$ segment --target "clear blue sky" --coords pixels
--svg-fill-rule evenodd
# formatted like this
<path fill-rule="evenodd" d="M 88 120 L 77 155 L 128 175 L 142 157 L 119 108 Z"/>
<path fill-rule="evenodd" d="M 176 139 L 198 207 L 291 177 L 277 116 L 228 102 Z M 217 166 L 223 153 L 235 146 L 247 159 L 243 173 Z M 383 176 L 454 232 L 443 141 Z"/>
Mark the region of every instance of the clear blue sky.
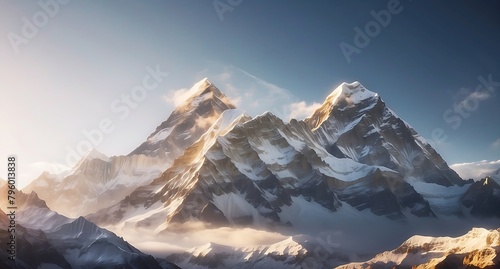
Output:
<path fill-rule="evenodd" d="M 142 142 L 173 109 L 177 97 L 199 79 L 207 77 L 253 116 L 269 110 L 284 117 L 298 108 L 308 111 L 327 96 L 333 88 L 343 81 L 359 81 L 369 89 L 379 93 L 389 106 L 428 140 L 433 140 L 432 131 L 439 127 L 448 139 L 434 145 L 449 163 L 500 159 L 500 87 L 474 92 L 479 83 L 478 76 L 500 82 L 500 5 L 495 1 L 357 1 L 241 0 L 200 1 L 188 0 L 136 1 L 64 1 L 46 0 L 36 1 L 18 0 L 0 2 L 0 86 L 2 91 L 0 120 L 1 124 L 0 147 L 2 157 L 13 152 L 19 156 L 25 182 L 50 164 L 67 164 L 67 147 L 76 148 L 79 142 L 86 139 L 82 131 L 96 129 L 102 119 L 109 119 L 114 127 L 95 148 L 109 155 L 126 154 Z M 124 94 L 128 94 L 148 75 L 147 66 L 158 67 L 169 74 L 126 116 L 111 109 L 112 104 Z M 358 48 L 348 62 L 340 47 L 341 42 L 355 47 L 355 26 L 365 33 L 367 24 L 372 31 L 369 44 Z M 383 26 L 376 24 L 372 11 L 392 10 L 390 22 Z M 26 35 L 26 20 L 35 24 L 36 34 Z M 467 100 L 469 110 L 453 111 L 454 105 Z M 49 7 L 49 15 L 39 3 L 58 3 Z"/>

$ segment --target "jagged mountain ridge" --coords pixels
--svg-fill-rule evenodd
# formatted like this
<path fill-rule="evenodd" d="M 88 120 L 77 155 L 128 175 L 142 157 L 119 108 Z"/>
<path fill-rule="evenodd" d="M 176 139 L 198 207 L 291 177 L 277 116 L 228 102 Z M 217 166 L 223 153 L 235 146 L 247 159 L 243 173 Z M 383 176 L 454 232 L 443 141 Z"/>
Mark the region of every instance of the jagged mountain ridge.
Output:
<path fill-rule="evenodd" d="M 332 246 L 329 250 L 333 255 L 320 261 L 315 257 L 315 252 L 321 244 L 320 240 L 307 236 L 302 235 L 298 236 L 291 236 L 281 241 L 268 245 L 250 246 L 237 248 L 225 245 L 210 243 L 190 249 L 183 253 L 168 255 L 168 259 L 185 268 L 242 268 L 246 269 L 255 268 L 280 268 L 284 269 L 289 268 L 331 268 L 336 265 L 345 263 L 350 257 Z"/>
<path fill-rule="evenodd" d="M 192 87 L 189 91 L 195 93 L 191 98 L 187 99 L 184 105 L 177 107 L 168 118 L 150 135 L 148 139 L 127 156 L 116 156 L 108 157 L 94 149 L 87 153 L 75 166 L 70 172 L 55 175 L 45 172 L 23 189 L 28 192 L 35 191 L 55 210 L 67 216 L 74 217 L 82 216 L 93 213 L 102 208 L 108 207 L 122 200 L 134 190 L 139 187 L 148 184 L 170 166 L 176 158 L 183 153 L 185 148 L 197 141 L 214 123 L 220 116 L 223 111 L 234 108 L 234 104 L 207 79 L 203 79 Z"/>
<path fill-rule="evenodd" d="M 128 225 L 152 228 L 159 231 L 167 227 L 170 221 L 186 221 L 193 218 L 208 222 L 252 225 L 270 222 L 289 224 L 282 212 L 284 208 L 293 207 L 293 199 L 300 199 L 321 205 L 333 213 L 345 203 L 361 211 L 368 209 L 372 214 L 393 219 L 404 219 L 408 214 L 423 217 L 436 217 L 435 209 L 440 210 L 441 204 L 432 204 L 414 188 L 412 180 L 422 184 L 437 184 L 444 188 L 451 186 L 461 186 L 465 183 L 447 165 L 429 144 L 385 105 L 377 95 L 367 90 L 358 83 L 348 84 L 344 83 L 332 92 L 323 105 L 309 118 L 304 121 L 292 120 L 289 124 L 269 113 L 236 124 L 224 135 L 204 136 L 184 152 L 173 165 L 151 184 L 138 189 L 120 203 L 89 216 L 92 220 L 104 225 Z M 461 214 L 460 204 L 452 207 L 455 214 Z M 372 137 L 369 144 L 362 138 L 367 135 Z M 199 142 L 209 146 L 199 150 Z M 208 137 L 212 142 L 202 142 Z M 194 95 L 191 99 L 200 98 Z M 420 162 L 414 163 L 417 157 Z"/>
<path fill-rule="evenodd" d="M 223 112 L 217 122 L 196 142 L 192 146 L 188 147 L 182 156 L 175 160 L 174 164 L 168 169 L 163 174 L 148 185 L 137 188 L 134 192 L 119 203 L 111 207 L 100 210 L 88 217 L 102 225 L 116 224 L 121 221 L 132 221 L 141 226 L 141 222 L 150 229 L 157 229 L 161 228 L 167 219 L 172 217 L 172 213 L 189 192 L 190 188 L 189 177 L 185 177 L 186 171 L 197 171 L 203 163 L 203 153 L 211 147 L 217 137 L 231 129 L 231 127 L 239 122 L 247 120 L 249 117 L 241 114 L 234 110 L 228 110 Z M 161 201 L 163 196 L 170 196 L 171 201 L 176 201 L 171 205 L 162 206 L 166 203 Z"/>
<path fill-rule="evenodd" d="M 322 190 L 328 185 L 319 202 L 333 212 L 340 205 L 339 198 L 360 210 L 368 209 L 373 213 L 396 219 L 404 218 L 405 211 L 418 216 L 435 216 L 435 210 L 440 213 L 461 214 L 460 206 L 440 208 L 443 204 L 427 203 L 426 198 L 433 202 L 432 197 L 423 197 L 416 188 L 422 185 L 415 185 L 412 181 L 438 184 L 444 186 L 464 185 L 462 180 L 452 171 L 430 145 L 385 105 L 378 96 L 356 82 L 351 84 L 344 83 L 334 90 L 319 109 L 301 125 L 293 121 L 287 125 L 301 126 L 295 140 L 308 142 L 315 152 L 326 150 L 331 160 L 326 166 L 340 164 L 348 160 L 359 166 L 372 167 L 371 172 L 358 174 L 358 180 L 345 180 L 334 176 L 335 180 L 317 179 L 332 174 L 324 173 L 325 169 L 316 167 L 309 171 L 308 177 L 316 177 L 315 185 Z M 148 185 L 156 176 L 149 174 L 144 177 L 134 175 L 134 161 L 126 162 L 130 158 L 147 159 L 150 163 L 142 167 L 161 166 L 166 145 L 174 144 L 171 156 L 179 155 L 185 146 L 191 144 L 219 118 L 222 112 L 234 106 L 211 82 L 204 78 L 191 88 L 196 92 L 149 136 L 147 140 L 128 156 L 108 157 L 95 153 L 97 157 L 85 158 L 79 163 L 75 173 L 61 180 L 54 180 L 48 175 L 34 182 L 26 189 L 39 191 L 52 207 L 71 216 L 90 214 L 124 199 L 138 187 Z M 281 162 L 283 166 L 280 171 L 269 169 L 274 176 L 295 178 L 307 176 L 294 167 L 296 175 L 288 176 L 290 164 L 268 158 L 263 165 L 276 167 Z M 214 205 L 210 190 L 196 189 L 195 193 L 203 193 L 211 209 Z M 244 131 L 243 137 L 260 130 L 258 126 Z M 276 131 L 278 136 L 286 132 L 284 125 L 277 124 L 281 129 Z M 307 168 L 309 160 L 305 157 L 298 161 Z M 240 167 L 239 172 L 248 179 L 253 178 Z M 247 160 L 233 160 L 229 158 L 231 162 L 246 165 Z M 155 171 L 164 171 L 170 164 L 164 164 Z M 127 170 L 126 179 L 115 173 Z M 286 152 L 278 152 L 283 159 L 287 159 Z M 288 191 L 293 197 L 302 191 Z M 78 192 L 71 191 L 69 187 L 82 190 Z M 278 184 L 287 184 L 282 178 Z M 227 144 L 226 148 L 239 146 Z M 279 202 L 283 205 L 287 203 L 285 199 Z M 114 161 L 123 165 L 113 166 Z M 262 154 L 256 154 L 261 158 L 267 158 Z M 190 177 L 197 178 L 196 174 L 191 173 Z M 270 117 L 268 113 L 259 118 Z M 259 125 L 259 120 L 255 119 L 254 124 Z M 116 171 L 111 176 L 109 171 Z M 285 140 L 289 132 L 283 136 Z M 55 185 L 60 187 L 49 189 Z M 279 206 L 272 210 L 280 210 Z M 116 161 L 121 158 L 126 161 Z M 223 213 L 215 210 L 217 214 Z"/>
<path fill-rule="evenodd" d="M 489 217 L 493 216 L 499 218 L 500 218 L 500 185 L 494 178 L 490 177 L 486 177 L 472 184 L 467 190 L 461 198 L 461 202 L 467 210 L 469 214 L 478 217 Z"/>
<path fill-rule="evenodd" d="M 92 213 L 100 209 L 111 205 L 121 200 L 138 187 L 150 182 L 165 170 L 169 164 L 160 159 L 143 155 L 123 156 L 119 156 L 107 157 L 93 149 L 76 164 L 74 170 L 61 174 L 50 174 L 45 172 L 22 190 L 28 192 L 35 191 L 52 208 L 58 212 L 70 217 L 76 217 Z"/>
<path fill-rule="evenodd" d="M 321 108 L 305 121 L 292 120 L 288 124 L 268 112 L 252 119 L 235 110 L 226 109 L 213 121 L 212 113 L 205 114 L 211 123 L 203 134 L 183 151 L 161 175 L 130 191 L 124 199 L 112 206 L 107 206 L 88 216 L 90 220 L 105 226 L 123 228 L 141 228 L 158 233 L 168 229 L 171 223 L 198 220 L 217 226 L 245 225 L 258 227 L 279 225 L 310 228 L 319 223 L 329 224 L 352 214 L 363 215 L 362 221 L 372 220 L 371 217 L 380 216 L 403 221 L 408 217 L 440 217 L 443 212 L 457 216 L 474 214 L 463 202 L 462 198 L 470 185 L 460 180 L 428 143 L 384 104 L 377 94 L 371 93 L 359 84 L 343 84 L 333 91 Z M 214 92 L 199 90 L 183 107 L 194 107 L 189 102 L 199 104 L 214 97 Z M 167 133 L 168 124 L 162 125 L 147 139 L 146 144 Z M 108 162 L 107 157 L 93 153 L 92 163 Z M 313 217 L 303 217 L 308 210 L 318 214 Z M 210 82 L 203 80 L 197 84 L 213 86 Z M 143 147 L 144 153 L 154 155 L 155 149 L 149 151 Z M 140 156 L 161 159 L 140 154 L 126 157 Z M 206 106 L 213 106 L 213 102 L 209 101 Z M 165 137 L 175 136 L 176 131 Z M 88 168 L 83 171 L 93 171 Z"/>
<path fill-rule="evenodd" d="M 405 178 L 413 178 L 429 183 L 434 183 L 445 186 L 461 185 L 465 183 L 446 163 L 436 151 L 411 127 L 386 106 L 378 94 L 371 92 L 358 82 L 349 83 L 343 83 L 328 96 L 326 102 L 310 117 L 305 120 L 308 125 L 318 136 L 324 145 L 332 154 L 339 151 L 344 155 L 352 159 L 368 165 L 380 165 L 397 171 Z"/>
<path fill-rule="evenodd" d="M 176 108 L 167 119 L 158 126 L 155 131 L 148 136 L 147 140 L 128 155 L 143 154 L 149 156 L 159 157 L 163 159 L 174 160 L 184 152 L 184 149 L 191 145 L 203 135 L 209 127 L 213 125 L 221 115 L 223 111 L 237 107 L 216 87 L 206 78 L 204 78 L 193 86 L 189 92 L 194 91 L 194 94 L 182 105 Z"/>
<path fill-rule="evenodd" d="M 439 214 L 450 215 L 462 215 L 462 209 L 456 201 L 456 196 L 440 196 L 449 201 L 445 203 L 434 198 L 437 193 L 422 192 L 422 189 L 463 186 L 467 183 L 458 176 L 424 138 L 419 135 L 410 125 L 396 115 L 392 110 L 388 108 L 378 94 L 370 91 L 358 82 L 352 83 L 343 83 L 332 92 L 322 106 L 315 111 L 312 116 L 304 120 L 319 138 L 322 144 L 331 154 L 341 157 L 347 157 L 367 165 L 379 165 L 395 170 L 413 187 L 428 200 L 433 211 Z M 454 192 L 464 193 L 467 188 L 459 189 L 455 188 Z M 449 206 L 452 202 L 456 206 Z"/>

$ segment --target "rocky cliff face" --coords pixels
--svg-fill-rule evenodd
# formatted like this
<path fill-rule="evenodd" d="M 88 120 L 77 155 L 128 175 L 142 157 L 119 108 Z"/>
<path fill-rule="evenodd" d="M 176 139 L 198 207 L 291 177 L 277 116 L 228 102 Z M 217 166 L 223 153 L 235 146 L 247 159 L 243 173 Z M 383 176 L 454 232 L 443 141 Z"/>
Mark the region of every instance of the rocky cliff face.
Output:
<path fill-rule="evenodd" d="M 500 218 L 500 186 L 497 181 L 490 177 L 486 177 L 477 182 L 473 183 L 468 189 L 462 197 L 461 200 L 462 205 L 464 206 L 470 215 L 477 217 L 493 217 Z"/>
<path fill-rule="evenodd" d="M 334 90 L 320 108 L 309 118 L 305 120 L 308 125 L 318 136 L 323 145 L 333 154 L 340 154 L 364 164 L 384 166 L 398 172 L 406 179 L 410 178 L 429 183 L 434 183 L 445 186 L 463 185 L 464 181 L 452 170 L 448 166 L 438 153 L 411 127 L 386 106 L 378 94 L 369 91 L 359 83 L 355 82 L 350 84 L 344 83 Z"/>
<path fill-rule="evenodd" d="M 141 155 L 107 157 L 99 153 L 94 149 L 77 164 L 74 169 L 65 175 L 53 175 L 48 173 L 44 173 L 29 185 L 22 190 L 29 192 L 34 191 L 40 194 L 40 197 L 46 201 L 49 207 L 69 217 L 76 217 L 95 212 L 100 209 L 116 203 L 124 198 L 139 186 L 147 184 L 163 172 L 169 165 L 160 159 Z"/>

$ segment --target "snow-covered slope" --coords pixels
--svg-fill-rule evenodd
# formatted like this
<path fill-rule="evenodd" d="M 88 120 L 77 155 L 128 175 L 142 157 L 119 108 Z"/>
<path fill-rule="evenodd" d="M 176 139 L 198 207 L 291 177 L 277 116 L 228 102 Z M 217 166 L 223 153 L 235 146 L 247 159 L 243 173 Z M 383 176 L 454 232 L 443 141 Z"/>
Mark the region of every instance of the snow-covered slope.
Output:
<path fill-rule="evenodd" d="M 172 113 L 145 142 L 128 156 L 108 157 L 93 151 L 67 176 L 61 180 L 46 174 L 28 186 L 26 190 L 36 190 L 54 209 L 71 216 L 85 215 L 107 208 L 108 215 L 97 214 L 100 219 L 115 219 L 114 223 L 128 219 L 150 223 L 144 219 L 155 218 L 154 222 L 163 223 L 166 216 L 182 220 L 192 216 L 239 223 L 241 219 L 249 223 L 280 219 L 277 213 L 295 197 L 302 195 L 309 201 L 313 199 L 333 212 L 345 202 L 359 210 L 369 209 L 373 214 L 401 220 L 408 214 L 419 216 L 462 215 L 458 199 L 465 192 L 464 183 L 421 136 L 412 128 L 386 107 L 377 94 L 369 91 L 357 82 L 349 84 L 344 83 L 334 90 L 320 108 L 304 122 L 293 120 L 288 124 L 271 114 L 266 113 L 237 126 L 225 136 L 213 128 L 223 113 L 235 106 L 213 85 L 206 78 L 193 86 L 194 95 Z M 163 171 L 169 166 L 157 160 L 177 157 L 173 167 L 159 177 L 151 173 L 152 167 L 159 167 L 155 171 Z M 453 189 L 453 195 L 417 190 L 429 190 L 436 186 Z M 139 207 L 134 206 L 135 213 L 117 209 L 117 203 L 130 205 L 130 201 Z M 228 203 L 240 204 L 235 208 L 227 207 Z M 174 190 L 183 190 L 181 195 L 174 194 Z M 138 169 L 146 173 L 138 175 Z"/>
<path fill-rule="evenodd" d="M 217 137 L 226 133 L 236 125 L 249 119 L 249 117 L 244 115 L 239 110 L 228 110 L 223 112 L 219 118 L 202 137 L 191 146 L 187 148 L 182 156 L 175 160 L 174 164 L 159 177 L 149 184 L 138 188 L 123 200 L 115 205 L 101 210 L 89 216 L 90 219 L 99 224 L 104 225 L 114 224 L 129 225 L 148 227 L 149 230 L 158 232 L 166 228 L 168 220 L 172 218 L 193 188 L 193 177 L 198 171 L 203 164 L 204 158 L 204 154 L 215 142 Z"/>
<path fill-rule="evenodd" d="M 67 216 L 74 217 L 82 216 L 93 213 L 102 208 L 108 207 L 122 200 L 138 187 L 149 184 L 171 165 L 175 158 L 182 154 L 185 148 L 193 143 L 213 125 L 223 111 L 235 107 L 208 79 L 204 79 L 193 86 L 194 94 L 182 105 L 176 108 L 168 118 L 148 138 L 144 143 L 127 156 L 118 156 L 108 157 L 94 149 L 90 151 L 79 161 L 71 171 L 55 175 L 45 172 L 24 189 L 27 192 L 35 191 L 47 202 L 50 207 Z"/>
<path fill-rule="evenodd" d="M 347 157 L 364 164 L 382 166 L 398 172 L 405 180 L 416 188 L 432 188 L 432 184 L 427 187 L 420 183 L 427 183 L 440 185 L 445 187 L 454 186 L 462 186 L 466 183 L 452 170 L 435 150 L 407 123 L 401 119 L 391 110 L 387 107 L 378 94 L 371 92 L 358 82 L 349 84 L 344 83 L 335 89 L 327 98 L 321 107 L 310 117 L 305 120 L 309 127 L 315 132 L 322 144 L 329 152 L 338 157 Z M 459 214 L 456 208 L 442 207 L 443 203 L 435 203 L 435 199 L 429 199 L 434 210 L 448 214 Z M 453 198 L 449 203 L 454 203 Z"/>
<path fill-rule="evenodd" d="M 58 253 L 61 253 L 68 262 L 72 264 L 72 268 L 155 268 L 160 269 L 162 267 L 156 259 L 151 256 L 142 253 L 122 239 L 111 232 L 101 228 L 81 217 L 69 223 L 64 224 L 46 235 L 54 246 Z M 168 268 L 177 268 L 174 264 L 169 264 Z"/>
<path fill-rule="evenodd" d="M 344 83 L 334 90 L 320 108 L 306 121 L 292 120 L 287 124 L 270 112 L 251 118 L 238 111 L 218 89 L 205 78 L 191 89 L 196 92 L 150 135 L 146 141 L 128 156 L 109 157 L 92 150 L 70 173 L 60 176 L 44 174 L 26 189 L 40 191 L 50 207 L 70 216 L 88 215 L 84 219 L 70 220 L 58 214 L 58 225 L 50 224 L 53 218 L 48 209 L 27 208 L 25 216 L 35 215 L 42 221 L 35 223 L 25 219 L 25 223 L 34 229 L 48 224 L 50 236 L 69 234 L 69 238 L 91 238 L 91 242 L 81 242 L 81 248 L 109 236 L 89 223 L 95 223 L 122 235 L 163 236 L 185 226 L 195 224 L 213 228 L 246 226 L 256 229 L 289 229 L 296 232 L 308 232 L 348 225 L 351 233 L 358 229 L 369 232 L 372 226 L 386 228 L 393 224 L 404 225 L 416 220 L 421 224 L 438 218 L 455 219 L 473 216 L 496 217 L 498 190 L 494 182 L 464 182 L 416 131 L 387 107 L 377 94 L 369 91 L 358 83 Z M 298 261 L 311 254 L 310 249 L 295 238 L 272 247 L 268 245 L 245 249 L 211 243 L 175 257 L 188 267 L 224 265 L 274 267 L 298 265 Z M 119 249 L 129 251 L 113 241 L 91 246 L 94 251 L 118 255 Z M 94 259 L 92 255 L 61 252 L 66 257 L 84 262 Z M 284 250 L 278 255 L 266 253 L 271 247 Z"/>
<path fill-rule="evenodd" d="M 332 92 L 324 103 L 311 118 L 301 121 L 292 120 L 287 124 L 269 112 L 251 119 L 241 117 L 222 132 L 216 123 L 180 156 L 169 169 L 151 183 L 135 190 L 129 197 L 88 217 L 97 223 L 122 228 L 146 228 L 150 231 L 159 232 L 167 228 L 170 222 L 184 222 L 194 219 L 217 225 L 249 225 L 264 226 L 277 224 L 299 226 L 308 226 L 283 212 L 297 212 L 295 205 L 313 203 L 323 206 L 333 217 L 343 205 L 364 212 L 369 220 L 373 215 L 404 221 L 407 217 L 463 216 L 465 212 L 461 200 L 470 185 L 461 179 L 417 132 L 385 106 L 377 94 L 369 91 L 360 84 L 356 82 L 351 84 L 344 83 Z M 229 117 L 221 115 L 219 122 Z"/>
<path fill-rule="evenodd" d="M 21 223 L 26 227 L 34 229 L 42 229 L 45 231 L 50 231 L 56 227 L 67 223 L 71 220 L 53 211 L 47 206 L 46 202 L 39 198 L 36 192 L 32 192 L 28 194 L 14 188 L 15 193 L 16 221 Z M 8 207 L 11 206 L 6 199 L 0 199 L 0 209 L 6 212 L 10 212 Z M 9 189 L 6 181 L 0 180 L 0 193 L 6 193 Z"/>
<path fill-rule="evenodd" d="M 43 200 L 40 200 L 34 191 L 28 195 L 16 189 L 16 203 L 15 232 L 17 248 L 16 262 L 8 261 L 5 250 L 0 253 L 0 268 L 141 268 L 178 268 L 174 265 L 163 260 L 158 260 L 137 250 L 121 238 L 109 231 L 102 229 L 81 217 L 75 220 L 60 215 L 48 208 Z M 11 234 L 8 229 L 12 227 L 9 216 L 4 213 L 9 211 L 6 204 L 2 202 L 0 213 L 0 244 L 5 245 L 9 242 Z M 2 192 L 7 190 L 5 184 L 2 188 Z"/>
<path fill-rule="evenodd" d="M 70 172 L 63 175 L 58 175 L 50 174 L 46 172 L 23 189 L 26 192 L 36 191 L 44 201 L 45 200 L 50 207 L 58 212 L 70 217 L 76 217 L 95 212 L 100 209 L 111 205 L 121 200 L 138 187 L 149 183 L 166 169 L 169 164 L 159 158 L 149 157 L 144 155 L 118 156 L 108 157 L 93 148 L 85 157 L 80 160 Z"/>
<path fill-rule="evenodd" d="M 301 264 L 305 259 L 311 255 L 312 250 L 308 250 L 304 245 L 304 239 L 289 237 L 289 238 L 271 245 L 240 247 L 236 248 L 229 246 L 212 243 L 208 243 L 202 246 L 190 249 L 181 254 L 172 254 L 166 258 L 185 268 L 266 268 L 292 268 Z"/>
<path fill-rule="evenodd" d="M 184 151 L 184 149 L 191 145 L 203 135 L 215 122 L 220 116 L 223 111 L 236 108 L 234 104 L 223 94 L 206 78 L 194 85 L 189 92 L 195 92 L 192 96 L 186 100 L 184 104 L 176 108 L 171 114 L 166 121 L 160 124 L 152 134 L 150 134 L 146 141 L 129 154 L 143 154 L 147 156 L 159 157 L 163 159 L 173 160 L 180 156 Z"/>
<path fill-rule="evenodd" d="M 452 170 L 448 167 L 446 163 L 424 139 L 410 126 L 389 109 L 377 94 L 369 91 L 357 81 L 350 84 L 344 83 L 334 90 L 319 109 L 306 121 L 319 137 L 326 147 L 333 151 L 337 148 L 346 156 L 362 163 L 373 165 L 381 165 L 399 172 L 405 177 L 416 178 L 424 182 L 434 183 L 446 186 L 457 184 L 463 185 L 463 180 Z"/>
<path fill-rule="evenodd" d="M 92 214 L 89 218 L 99 224 L 126 227 L 146 228 L 159 232 L 167 228 L 171 221 L 184 222 L 193 218 L 217 225 L 272 225 L 276 223 L 283 225 L 307 226 L 284 212 L 294 212 L 294 208 L 304 203 L 314 203 L 324 207 L 326 214 L 333 214 L 345 203 L 359 210 L 368 209 L 367 217 L 377 215 L 397 219 L 404 218 L 405 213 L 421 216 L 434 216 L 427 202 L 407 183 L 396 172 L 384 167 L 364 165 L 347 158 L 338 158 L 327 152 L 304 122 L 292 121 L 288 124 L 270 113 L 266 113 L 253 119 L 240 118 L 222 132 L 209 131 L 184 152 L 164 174 L 149 185 L 138 189 L 117 205 Z M 220 121 L 225 119 L 225 111 Z"/>
<path fill-rule="evenodd" d="M 368 261 L 359 263 L 352 263 L 347 265 L 336 267 L 340 269 L 368 268 L 439 268 L 500 268 L 500 229 L 496 230 L 489 230 L 482 228 L 474 228 L 466 234 L 457 238 L 445 237 L 414 236 L 407 240 L 397 248 L 391 251 L 387 251 L 377 255 L 372 259 Z"/>

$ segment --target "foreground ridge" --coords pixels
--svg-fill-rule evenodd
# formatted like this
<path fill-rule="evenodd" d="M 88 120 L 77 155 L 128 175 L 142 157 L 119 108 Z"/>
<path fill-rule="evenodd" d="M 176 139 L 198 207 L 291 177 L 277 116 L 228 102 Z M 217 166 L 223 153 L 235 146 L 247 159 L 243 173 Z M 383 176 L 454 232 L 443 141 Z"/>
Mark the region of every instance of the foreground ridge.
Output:
<path fill-rule="evenodd" d="M 500 265 L 500 228 L 496 230 L 489 230 L 482 228 L 474 228 L 466 234 L 455 238 L 445 237 L 413 236 L 407 240 L 396 249 L 378 254 L 372 259 L 368 261 L 359 263 L 354 263 L 337 267 L 337 269 L 371 268 L 376 266 L 378 268 L 392 268 L 396 266 L 423 268 L 464 268 L 465 265 L 468 268 L 498 268 Z"/>

